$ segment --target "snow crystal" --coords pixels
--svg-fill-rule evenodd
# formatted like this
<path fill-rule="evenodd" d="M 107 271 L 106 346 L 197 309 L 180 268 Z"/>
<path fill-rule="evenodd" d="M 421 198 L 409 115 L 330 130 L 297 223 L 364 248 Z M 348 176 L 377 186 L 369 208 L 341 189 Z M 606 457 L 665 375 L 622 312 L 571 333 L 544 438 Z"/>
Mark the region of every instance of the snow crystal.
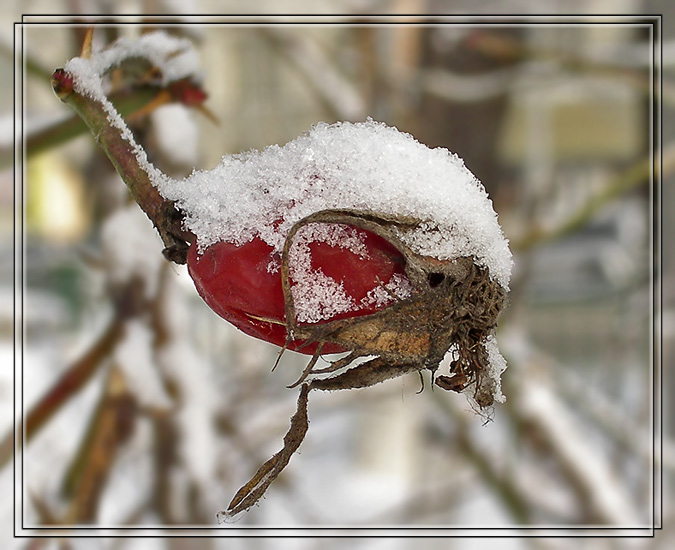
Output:
<path fill-rule="evenodd" d="M 350 209 L 388 216 L 411 217 L 422 222 L 413 230 L 400 231 L 400 237 L 414 252 L 444 260 L 465 256 L 472 256 L 478 265 L 488 268 L 491 277 L 508 290 L 512 261 L 511 253 L 485 189 L 457 156 L 442 148 L 431 149 L 393 127 L 369 119 L 362 123 L 318 124 L 308 133 L 281 147 L 276 145 L 264 149 L 225 157 L 219 165 L 210 171 L 196 171 L 184 180 L 165 180 L 157 182 L 159 190 L 167 199 L 174 200 L 186 214 L 186 227 L 196 234 L 201 249 L 219 241 L 243 244 L 258 236 L 278 252 L 283 248 L 285 238 L 293 224 L 311 214 L 325 209 Z"/>
<path fill-rule="evenodd" d="M 485 346 L 488 356 L 488 365 L 484 374 L 484 378 L 481 385 L 493 396 L 495 402 L 504 403 L 506 399 L 502 392 L 501 383 L 501 374 L 506 370 L 507 366 L 506 360 L 504 359 L 499 350 L 496 337 L 492 334 L 485 339 Z"/>
<path fill-rule="evenodd" d="M 402 300 L 411 296 L 413 292 L 413 288 L 411 283 L 408 278 L 401 274 L 395 273 L 387 284 L 376 287 L 369 291 L 361 302 L 361 307 L 375 307 L 380 308 L 392 302 L 397 299 Z"/>
<path fill-rule="evenodd" d="M 412 285 L 405 275 L 395 274 L 387 283 L 374 288 L 357 304 L 346 292 L 344 286 L 322 272 L 322 269 L 313 269 L 310 243 L 325 243 L 332 247 L 337 247 L 347 250 L 363 259 L 369 259 L 368 249 L 363 239 L 363 235 L 354 228 L 344 224 L 310 223 L 297 230 L 289 250 L 289 275 L 292 282 L 291 290 L 297 321 L 307 323 L 315 323 L 332 318 L 340 313 L 354 312 L 371 307 L 382 307 L 398 299 L 409 297 L 412 293 Z"/>
<path fill-rule="evenodd" d="M 101 89 L 101 76 L 124 61 L 135 58 L 147 59 L 155 68 L 160 69 L 160 78 L 163 85 L 187 78 L 197 78 L 201 75 L 195 73 L 196 68 L 200 67 L 197 53 L 188 39 L 175 37 L 164 32 L 160 31 L 145 34 L 136 39 L 121 38 L 105 49 L 92 53 L 89 59 L 81 58 L 74 58 L 67 63 L 65 68 L 69 72 L 77 75 L 76 91 L 86 94 L 98 99 Z"/>
<path fill-rule="evenodd" d="M 297 231 L 289 252 L 289 275 L 294 284 L 291 288 L 292 295 L 296 310 L 296 316 L 299 322 L 314 323 L 327 319 L 344 312 L 355 311 L 357 307 L 352 298 L 348 296 L 342 283 L 338 283 L 320 270 L 312 269 L 311 254 L 309 244 L 313 242 L 323 242 L 331 246 L 338 246 L 362 257 L 367 257 L 367 249 L 359 234 L 352 228 L 345 225 L 316 223 L 303 226 Z"/>

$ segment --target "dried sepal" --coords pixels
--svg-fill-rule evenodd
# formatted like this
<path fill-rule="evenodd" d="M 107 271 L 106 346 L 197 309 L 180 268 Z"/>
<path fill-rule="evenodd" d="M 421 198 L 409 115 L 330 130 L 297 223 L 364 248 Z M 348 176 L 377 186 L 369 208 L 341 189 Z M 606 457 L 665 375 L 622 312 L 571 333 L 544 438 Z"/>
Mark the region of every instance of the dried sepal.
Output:
<path fill-rule="evenodd" d="M 284 438 L 284 445 L 282 449 L 260 467 L 248 483 L 247 483 L 237 492 L 226 510 L 218 514 L 219 520 L 225 520 L 245 511 L 255 504 L 264 494 L 269 486 L 278 476 L 288 463 L 295 452 L 303 441 L 309 427 L 308 410 L 307 412 L 309 385 L 302 385 L 298 401 L 296 413 L 292 416 L 289 430 Z"/>
<path fill-rule="evenodd" d="M 309 390 L 333 391 L 368 387 L 413 372 L 428 370 L 435 374 L 441 362 L 449 352 L 453 354 L 449 375 L 435 376 L 435 385 L 445 390 L 460 392 L 473 387 L 473 399 L 482 409 L 491 406 L 494 400 L 494 381 L 487 375 L 489 355 L 486 345 L 495 332 L 498 316 L 505 303 L 506 293 L 502 286 L 490 278 L 488 270 L 477 265 L 472 257 L 462 257 L 446 261 L 414 253 L 401 239 L 401 234 L 419 227 L 424 222 L 410 218 L 399 218 L 347 210 L 328 210 L 315 213 L 297 222 L 287 234 L 281 261 L 281 274 L 286 312 L 286 327 L 289 343 L 294 340 L 317 344 L 316 352 L 299 378 L 290 388 L 302 384 L 297 411 L 291 420 L 291 427 L 284 440 L 284 448 L 262 466 L 249 482 L 241 488 L 224 514 L 230 517 L 249 508 L 261 498 L 269 485 L 285 467 L 308 431 L 307 404 Z M 413 288 L 411 295 L 405 298 L 395 297 L 393 303 L 375 313 L 316 323 L 298 323 L 292 290 L 291 249 L 296 235 L 303 226 L 322 223 L 347 225 L 369 231 L 385 239 L 401 253 L 405 261 L 405 273 Z M 336 344 L 351 352 L 323 369 L 315 367 L 324 344 Z M 368 356 L 376 356 L 353 367 L 356 360 Z"/>

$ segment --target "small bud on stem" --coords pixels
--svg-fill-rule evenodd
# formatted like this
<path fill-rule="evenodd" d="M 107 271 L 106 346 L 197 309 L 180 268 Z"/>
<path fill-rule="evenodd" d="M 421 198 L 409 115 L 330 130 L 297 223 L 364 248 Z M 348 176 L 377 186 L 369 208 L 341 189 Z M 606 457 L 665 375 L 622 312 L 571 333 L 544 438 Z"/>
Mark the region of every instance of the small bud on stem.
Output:
<path fill-rule="evenodd" d="M 73 93 L 74 87 L 73 77 L 61 68 L 60 68 L 55 70 L 51 77 L 51 85 L 58 98 L 65 103 L 68 96 Z"/>

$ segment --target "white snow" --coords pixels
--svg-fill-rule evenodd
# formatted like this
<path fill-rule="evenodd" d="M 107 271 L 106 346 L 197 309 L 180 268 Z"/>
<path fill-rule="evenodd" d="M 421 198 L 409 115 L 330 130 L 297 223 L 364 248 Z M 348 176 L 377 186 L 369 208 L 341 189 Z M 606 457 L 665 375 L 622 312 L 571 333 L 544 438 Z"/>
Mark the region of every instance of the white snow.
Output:
<path fill-rule="evenodd" d="M 296 233 L 289 251 L 289 275 L 293 284 L 291 291 L 298 321 L 308 323 L 314 323 L 331 318 L 341 313 L 360 310 L 373 303 L 383 305 L 392 299 L 388 296 L 384 297 L 378 293 L 368 297 L 359 305 L 346 292 L 343 284 L 335 281 L 321 270 L 313 268 L 309 243 L 325 243 L 331 246 L 345 249 L 362 258 L 367 259 L 369 255 L 361 234 L 355 228 L 342 224 L 311 223 L 300 228 Z M 386 290 L 381 292 L 386 295 Z"/>
<path fill-rule="evenodd" d="M 408 278 L 401 274 L 395 273 L 390 280 L 386 284 L 373 288 L 361 302 L 361 307 L 369 307 L 374 306 L 379 308 L 394 301 L 394 297 L 402 300 L 412 295 L 413 288 Z"/>
<path fill-rule="evenodd" d="M 102 50 L 92 53 L 89 59 L 79 58 L 71 59 L 64 68 L 69 72 L 77 75 L 76 84 L 76 90 L 81 93 L 85 93 L 96 99 L 102 87 L 101 82 L 101 76 L 124 61 L 133 58 L 140 58 L 148 60 L 152 65 L 161 71 L 160 78 L 163 85 L 186 78 L 198 78 L 202 75 L 196 71 L 200 66 L 198 55 L 194 49 L 190 40 L 173 36 L 163 32 L 159 31 L 142 35 L 136 39 L 120 38 L 111 45 Z M 83 68 L 82 72 L 74 67 Z"/>
<path fill-rule="evenodd" d="M 341 313 L 354 312 L 373 306 L 381 307 L 394 301 L 394 297 L 405 298 L 412 294 L 412 285 L 406 277 L 396 273 L 388 283 L 373 288 L 358 304 L 347 294 L 342 283 L 338 283 L 319 269 L 313 269 L 309 243 L 324 243 L 347 250 L 364 259 L 369 259 L 368 250 L 363 240 L 363 235 L 354 228 L 344 224 L 311 223 L 301 227 L 296 233 L 289 250 L 289 274 L 293 285 L 291 289 L 297 320 L 304 323 L 314 323 L 329 319 Z"/>
<path fill-rule="evenodd" d="M 491 333 L 486 339 L 485 346 L 488 356 L 488 364 L 484 376 L 483 384 L 490 384 L 487 388 L 490 393 L 493 397 L 495 402 L 504 403 L 506 399 L 502 392 L 501 383 L 501 374 L 506 370 L 507 366 L 506 361 L 501 354 L 498 347 L 496 336 Z"/>
<path fill-rule="evenodd" d="M 480 266 L 488 268 L 492 278 L 508 289 L 512 257 L 489 198 L 483 187 L 457 156 L 444 149 L 430 149 L 397 129 L 369 119 L 362 123 L 318 124 L 307 134 L 281 147 L 277 146 L 227 157 L 213 170 L 195 172 L 184 180 L 157 181 L 161 194 L 177 203 L 187 213 L 186 226 L 197 235 L 202 248 L 219 241 L 243 244 L 257 235 L 277 251 L 281 251 L 286 235 L 294 223 L 315 212 L 328 209 L 349 209 L 376 213 L 389 216 L 412 217 L 422 222 L 418 228 L 400 232 L 400 237 L 414 252 L 442 259 L 472 256 Z"/>
<path fill-rule="evenodd" d="M 100 51 L 92 52 L 90 58 L 77 57 L 68 61 L 64 68 L 72 76 L 75 91 L 100 103 L 108 115 L 109 123 L 120 130 L 124 139 L 130 143 L 140 164 L 155 183 L 168 178 L 150 163 L 145 152 L 135 141 L 131 132 L 106 95 L 103 84 L 103 75 L 126 60 L 133 58 L 141 58 L 149 60 L 152 66 L 160 70 L 160 80 L 163 87 L 175 81 L 189 78 L 196 81 L 202 76 L 198 71 L 200 65 L 197 53 L 188 39 L 175 37 L 160 31 L 146 34 L 136 39 L 120 38 L 108 47 Z"/>

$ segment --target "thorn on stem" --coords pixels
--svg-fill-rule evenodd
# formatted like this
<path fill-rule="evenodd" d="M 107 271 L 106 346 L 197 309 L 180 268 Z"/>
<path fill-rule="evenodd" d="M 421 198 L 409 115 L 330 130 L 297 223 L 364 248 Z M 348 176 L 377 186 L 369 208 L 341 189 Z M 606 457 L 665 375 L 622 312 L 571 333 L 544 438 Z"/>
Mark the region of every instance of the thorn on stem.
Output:
<path fill-rule="evenodd" d="M 94 27 L 90 26 L 87 30 L 83 41 L 80 58 L 88 59 L 91 57 L 92 49 L 92 43 Z"/>

